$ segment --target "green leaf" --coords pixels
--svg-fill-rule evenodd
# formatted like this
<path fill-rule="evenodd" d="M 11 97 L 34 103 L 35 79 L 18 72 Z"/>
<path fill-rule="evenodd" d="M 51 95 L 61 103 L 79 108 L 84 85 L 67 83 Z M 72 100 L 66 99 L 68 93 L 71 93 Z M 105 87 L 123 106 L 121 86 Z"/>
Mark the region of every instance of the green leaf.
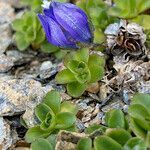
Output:
<path fill-rule="evenodd" d="M 134 118 L 144 119 L 148 118 L 146 119 L 150 119 L 150 114 L 146 108 L 142 105 L 138 104 L 134 104 L 130 106 L 129 107 L 128 112 L 130 116 Z"/>
<path fill-rule="evenodd" d="M 50 112 L 46 114 L 45 120 L 42 122 L 40 126 L 42 130 L 45 130 L 50 131 L 54 129 L 56 123 L 55 119 L 56 119 L 55 115 L 51 110 Z"/>
<path fill-rule="evenodd" d="M 95 150 L 122 150 L 122 146 L 114 140 L 107 136 L 98 136 L 100 137 L 96 137 L 94 141 L 94 146 Z"/>
<path fill-rule="evenodd" d="M 104 57 L 102 57 L 96 54 L 91 54 L 93 55 L 90 55 L 88 63 L 88 65 L 92 65 L 90 66 L 95 65 L 104 67 L 105 65 L 105 61 Z"/>
<path fill-rule="evenodd" d="M 146 140 L 145 141 L 147 146 L 150 148 L 150 132 L 149 130 L 146 136 Z"/>
<path fill-rule="evenodd" d="M 38 104 L 40 105 L 37 105 L 35 109 L 35 113 L 39 120 L 42 122 L 45 120 L 47 114 L 50 110 L 50 109 L 47 105 L 43 104 Z"/>
<path fill-rule="evenodd" d="M 36 36 L 34 41 L 33 42 L 37 44 L 41 44 L 45 39 L 45 34 L 41 26 L 40 30 L 36 31 Z"/>
<path fill-rule="evenodd" d="M 88 67 L 90 71 L 91 75 L 91 81 L 89 82 L 93 83 L 97 81 L 101 80 L 104 75 L 104 70 L 105 60 L 101 57 L 95 54 L 91 55 L 90 55 L 88 63 Z"/>
<path fill-rule="evenodd" d="M 91 150 L 92 148 L 92 140 L 89 138 L 84 138 L 80 139 L 77 145 L 77 150 Z"/>
<path fill-rule="evenodd" d="M 149 30 L 150 28 L 148 20 L 150 20 L 150 15 L 146 15 L 142 14 L 144 15 L 138 15 L 136 18 L 132 19 L 132 22 L 135 22 L 142 26 L 144 29 L 145 30 Z"/>
<path fill-rule="evenodd" d="M 134 138 L 129 139 L 125 145 L 124 146 L 124 150 L 147 150 L 145 143 L 139 138 L 137 137 L 132 137 Z"/>
<path fill-rule="evenodd" d="M 76 60 L 80 62 L 82 62 L 87 63 L 89 58 L 89 49 L 88 48 L 84 48 L 80 50 L 75 53 L 74 58 Z"/>
<path fill-rule="evenodd" d="M 15 33 L 15 38 L 18 49 L 22 51 L 26 49 L 27 49 L 30 44 L 28 41 L 26 41 L 24 33 L 18 32 Z"/>
<path fill-rule="evenodd" d="M 51 108 L 54 113 L 58 113 L 60 111 L 60 107 L 61 99 L 59 92 L 55 91 L 51 90 L 53 91 L 48 92 L 44 98 L 43 103 L 44 103 Z"/>
<path fill-rule="evenodd" d="M 77 97 L 81 96 L 84 92 L 86 90 L 87 86 L 86 84 L 81 84 L 77 82 L 74 82 L 67 84 L 67 90 L 68 94 L 72 96 L 73 97 Z"/>
<path fill-rule="evenodd" d="M 108 127 L 113 128 L 125 128 L 126 126 L 125 119 L 124 115 L 122 111 L 118 109 L 112 109 L 114 110 L 110 110 L 110 111 L 106 113 L 105 118 L 106 123 Z"/>
<path fill-rule="evenodd" d="M 36 36 L 36 32 L 33 28 L 32 25 L 31 27 L 28 27 L 27 31 L 26 29 L 26 34 L 25 35 L 27 36 L 25 37 L 27 41 L 32 42 L 35 40 Z"/>
<path fill-rule="evenodd" d="M 149 110 L 150 102 L 150 95 L 149 94 L 145 94 L 139 93 L 135 95 L 132 100 L 131 104 L 138 104 L 142 105 L 148 109 L 146 110 Z"/>
<path fill-rule="evenodd" d="M 31 144 L 31 149 L 34 150 L 43 150 L 44 147 L 44 150 L 53 150 L 53 148 L 51 144 L 45 139 L 37 139 L 36 141 Z"/>
<path fill-rule="evenodd" d="M 104 131 L 108 128 L 102 125 L 94 124 L 92 124 L 92 125 L 85 129 L 85 133 L 88 134 L 90 134 L 98 130 L 103 131 L 101 132 L 106 132 Z"/>
<path fill-rule="evenodd" d="M 54 150 L 55 148 L 57 135 L 56 134 L 52 134 L 48 137 L 47 138 L 48 142 L 52 145 L 53 149 Z"/>
<path fill-rule="evenodd" d="M 62 103 L 61 106 L 60 112 L 69 112 L 74 114 L 75 116 L 77 114 L 78 110 L 77 106 L 76 106 L 73 104 L 67 101 L 66 101 Z"/>
<path fill-rule="evenodd" d="M 97 65 L 93 65 L 93 67 L 91 64 L 88 66 L 90 71 L 91 77 L 90 83 L 94 83 L 102 79 L 104 75 L 105 71 L 103 67 Z"/>
<path fill-rule="evenodd" d="M 61 71 L 57 74 L 55 80 L 56 78 L 57 83 L 62 84 L 70 83 L 76 81 L 76 80 L 73 73 L 68 69 L 65 69 Z"/>
<path fill-rule="evenodd" d="M 53 53 L 60 50 L 59 49 L 59 48 L 51 44 L 46 41 L 44 41 L 41 46 L 41 50 L 46 53 Z M 39 35 L 40 37 L 40 34 Z"/>
<path fill-rule="evenodd" d="M 25 140 L 29 143 L 30 143 L 38 139 L 39 138 L 47 137 L 50 133 L 48 133 L 48 132 L 41 129 L 40 126 L 36 126 L 31 128 L 30 128 L 27 132 L 25 136 Z"/>
<path fill-rule="evenodd" d="M 23 23 L 21 19 L 17 19 L 13 21 L 12 24 L 12 29 L 16 31 L 22 31 L 23 29 L 23 24 L 22 26 Z"/>
<path fill-rule="evenodd" d="M 134 120 L 134 119 L 130 117 L 130 127 L 131 129 L 137 137 L 139 137 L 143 139 L 147 139 L 146 138 L 147 131 L 146 131 L 139 126 Z"/>
<path fill-rule="evenodd" d="M 75 123 L 76 119 L 75 115 L 71 113 L 67 112 L 60 112 L 62 113 L 58 113 L 56 116 L 56 124 L 55 128 L 58 129 L 65 129 L 70 127 Z"/>
<path fill-rule="evenodd" d="M 123 129 L 107 129 L 106 131 L 106 135 L 110 137 L 115 140 L 115 141 L 123 146 L 128 140 L 132 137 L 129 132 Z"/>
<path fill-rule="evenodd" d="M 64 64 L 68 69 L 68 63 L 73 60 L 73 61 L 80 62 L 85 62 L 83 63 L 87 64 L 89 56 L 89 50 L 86 48 L 83 49 L 75 52 L 68 53 L 65 57 L 64 60 Z"/>

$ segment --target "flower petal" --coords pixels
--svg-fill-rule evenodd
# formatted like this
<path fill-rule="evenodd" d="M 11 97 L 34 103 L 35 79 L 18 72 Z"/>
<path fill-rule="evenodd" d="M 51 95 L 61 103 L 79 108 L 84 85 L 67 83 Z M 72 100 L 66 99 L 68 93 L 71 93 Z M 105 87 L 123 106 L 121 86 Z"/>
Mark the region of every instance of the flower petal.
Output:
<path fill-rule="evenodd" d="M 91 42 L 92 36 L 89 25 L 88 20 L 86 15 L 81 9 L 74 5 L 69 3 L 66 3 L 52 2 L 50 7 L 52 7 L 54 16 L 58 23 L 66 30 L 70 33 L 72 37 L 78 41 L 87 43 Z"/>
<path fill-rule="evenodd" d="M 65 35 L 63 30 L 62 32 L 62 29 L 58 23 L 54 21 L 55 20 L 45 15 L 39 14 L 38 15 L 38 16 L 43 27 L 45 31 L 47 39 L 49 42 L 56 46 L 58 46 L 66 48 L 77 48 L 75 42 L 69 41 L 66 36 L 66 33 Z"/>

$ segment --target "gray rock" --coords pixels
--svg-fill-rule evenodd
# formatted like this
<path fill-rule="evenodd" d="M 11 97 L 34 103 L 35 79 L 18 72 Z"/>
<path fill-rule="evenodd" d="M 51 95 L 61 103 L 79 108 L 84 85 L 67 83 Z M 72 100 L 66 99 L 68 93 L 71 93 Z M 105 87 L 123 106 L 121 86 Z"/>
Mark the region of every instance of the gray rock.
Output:
<path fill-rule="evenodd" d="M 12 77 L 4 75 L 6 76 L 4 77 L 0 77 L 0 116 L 5 116 L 9 115 L 10 116 L 16 114 L 21 113 L 25 111 L 28 111 L 27 107 L 29 107 L 33 109 L 42 99 L 45 94 L 48 90 L 51 90 L 51 87 L 48 88 L 42 87 L 41 83 L 32 79 L 13 79 Z M 30 112 L 25 112 L 28 113 Z M 31 106 L 28 106 L 29 105 Z"/>
<path fill-rule="evenodd" d="M 50 61 L 44 61 L 41 65 L 40 70 L 39 68 L 40 74 L 39 75 L 41 79 L 45 79 L 50 77 L 58 72 L 58 69 L 57 65 L 51 63 L 53 62 Z"/>
<path fill-rule="evenodd" d="M 21 7 L 20 1 L 21 2 L 20 0 L 0 0 L 3 2 L 7 4 L 9 4 L 14 7 L 19 8 Z"/>
<path fill-rule="evenodd" d="M 10 127 L 10 125 L 2 118 L 4 117 L 0 117 L 0 149 L 3 150 L 7 150 L 10 146 L 16 142 L 18 138 L 16 132 L 11 130 Z"/>
<path fill-rule="evenodd" d="M 0 3 L 0 34 L 1 32 L 0 41 L 0 54 L 2 54 L 10 44 L 12 41 L 12 36 L 10 27 L 10 23 L 15 19 L 14 9 L 12 8 L 10 4 L 2 2 L 1 0 Z"/>
<path fill-rule="evenodd" d="M 1 54 L 0 57 L 0 73 L 4 73 L 8 71 L 12 68 L 14 64 L 12 59 L 3 54 Z"/>

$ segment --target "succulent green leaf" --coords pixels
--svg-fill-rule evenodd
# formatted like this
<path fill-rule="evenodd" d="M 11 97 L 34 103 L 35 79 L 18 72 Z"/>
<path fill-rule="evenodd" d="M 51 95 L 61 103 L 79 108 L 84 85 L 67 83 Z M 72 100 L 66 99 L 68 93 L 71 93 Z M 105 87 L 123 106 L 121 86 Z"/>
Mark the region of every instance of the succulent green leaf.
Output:
<path fill-rule="evenodd" d="M 93 54 L 89 56 L 89 58 L 88 65 L 92 65 L 90 66 L 95 65 L 104 67 L 105 65 L 105 61 L 104 57 L 102 57 L 96 54 Z"/>
<path fill-rule="evenodd" d="M 81 73 L 79 72 L 83 71 L 87 69 L 87 65 L 83 62 L 80 62 L 76 60 L 72 60 L 68 62 L 67 67 L 71 72 L 76 73 Z"/>
<path fill-rule="evenodd" d="M 91 75 L 91 80 L 90 81 L 91 83 L 101 80 L 104 75 L 104 68 L 105 62 L 104 58 L 101 57 L 95 54 L 91 54 L 93 55 L 90 55 L 88 63 L 88 65 Z"/>
<path fill-rule="evenodd" d="M 146 131 L 137 124 L 133 118 L 130 118 L 130 127 L 131 129 L 137 137 L 139 137 L 143 139 L 147 139 L 146 138 L 147 131 Z"/>
<path fill-rule="evenodd" d="M 89 55 L 89 49 L 88 48 L 84 48 L 78 51 L 74 54 L 74 59 L 80 62 L 88 63 Z"/>
<path fill-rule="evenodd" d="M 77 145 L 77 150 L 91 150 L 92 148 L 92 140 L 89 138 L 84 138 L 80 139 Z"/>
<path fill-rule="evenodd" d="M 145 30 L 150 30 L 150 28 L 148 20 L 150 20 L 150 15 L 146 15 L 142 14 L 144 15 L 138 15 L 137 17 L 132 19 L 132 22 L 135 22 L 142 26 L 144 29 Z"/>
<path fill-rule="evenodd" d="M 145 140 L 147 147 L 149 147 L 150 149 L 150 132 L 149 130 L 146 136 L 146 140 Z"/>
<path fill-rule="evenodd" d="M 145 106 L 138 104 L 134 104 L 130 106 L 129 107 L 128 112 L 130 116 L 134 118 L 145 119 L 150 119 L 150 112 L 148 112 L 148 111 L 145 107 Z"/>
<path fill-rule="evenodd" d="M 148 109 L 146 110 L 149 110 L 150 102 L 150 95 L 149 94 L 145 94 L 139 93 L 135 95 L 132 100 L 131 104 L 138 104 L 142 105 L 146 108 Z"/>
<path fill-rule="evenodd" d="M 111 138 L 107 136 L 103 135 L 105 136 L 100 136 L 95 138 L 94 142 L 94 146 L 95 150 L 122 150 L 123 149 L 121 145 Z"/>
<path fill-rule="evenodd" d="M 75 78 L 73 73 L 68 69 L 65 69 L 61 71 L 56 75 L 56 79 L 57 83 L 62 84 L 70 83 L 76 81 L 76 78 Z"/>
<path fill-rule="evenodd" d="M 55 46 L 54 46 L 46 41 L 44 41 L 41 45 L 41 50 L 46 53 L 52 53 L 60 50 L 59 49 L 59 48 Z M 38 34 L 39 36 L 41 35 L 39 34 Z"/>
<path fill-rule="evenodd" d="M 87 85 L 85 84 L 81 84 L 77 82 L 73 82 L 68 84 L 67 85 L 67 90 L 68 94 L 74 97 L 78 97 L 82 95 L 86 89 L 87 87 Z"/>
<path fill-rule="evenodd" d="M 60 113 L 61 112 L 70 112 L 74 114 L 75 116 L 77 114 L 78 110 L 77 106 L 76 106 L 73 104 L 67 101 L 64 101 L 61 105 Z"/>
<path fill-rule="evenodd" d="M 53 149 L 54 150 L 55 148 L 57 135 L 56 134 L 52 134 L 48 137 L 47 138 L 48 142 L 52 145 Z"/>
<path fill-rule="evenodd" d="M 59 92 L 53 90 L 49 92 L 48 92 L 44 98 L 43 103 L 50 107 L 54 113 L 58 113 L 60 111 L 60 107 L 61 99 Z"/>
<path fill-rule="evenodd" d="M 40 103 L 42 104 L 37 105 L 35 109 L 35 113 L 39 120 L 42 122 L 45 120 L 47 114 L 50 110 L 50 106 L 49 108 L 47 105 Z"/>
<path fill-rule="evenodd" d="M 93 83 L 98 81 L 101 80 L 104 75 L 105 71 L 103 67 L 97 65 L 93 65 L 93 67 L 91 64 L 88 66 L 90 71 L 91 77 L 90 83 Z"/>
<path fill-rule="evenodd" d="M 124 0 L 120 1 L 118 0 L 114 0 L 115 6 L 109 9 L 109 15 L 115 16 L 121 18 L 125 18 L 127 19 L 136 17 L 137 15 L 146 10 L 149 8 L 150 8 L 150 1 L 148 0 Z"/>
<path fill-rule="evenodd" d="M 36 36 L 34 42 L 34 43 L 39 44 L 41 44 L 45 39 L 45 34 L 42 28 L 41 28 L 37 31 L 36 32 Z"/>
<path fill-rule="evenodd" d="M 48 142 L 48 140 L 40 138 L 41 139 L 38 139 L 31 144 L 31 149 L 34 150 L 43 150 L 44 147 L 44 150 L 53 150 L 53 149 L 52 145 Z"/>
<path fill-rule="evenodd" d="M 39 138 L 47 137 L 50 133 L 48 133 L 48 132 L 41 129 L 40 126 L 33 126 L 35 127 L 30 128 L 27 132 L 25 136 L 25 140 L 29 143 L 30 143 L 38 139 Z"/>
<path fill-rule="evenodd" d="M 106 113 L 105 118 L 106 123 L 108 127 L 113 128 L 125 128 L 126 126 L 125 119 L 124 115 L 122 111 L 118 109 L 112 109 L 114 110 L 110 110 L 110 111 Z"/>
<path fill-rule="evenodd" d="M 23 25 L 23 23 L 21 19 L 17 19 L 13 21 L 12 24 L 12 29 L 16 31 L 22 31 L 23 29 L 22 23 Z"/>
<path fill-rule="evenodd" d="M 118 143 L 123 146 L 132 136 L 131 135 L 129 132 L 123 129 L 107 129 L 106 131 L 106 135 L 110 137 L 116 141 Z"/>
<path fill-rule="evenodd" d="M 55 128 L 58 129 L 65 129 L 70 127 L 75 123 L 76 119 L 75 115 L 71 113 L 67 112 L 61 112 L 57 114 L 56 117 L 56 124 Z"/>
<path fill-rule="evenodd" d="M 129 139 L 125 145 L 124 146 L 124 150 L 147 150 L 147 148 L 145 144 L 142 139 L 141 139 L 137 137 L 132 137 L 134 138 Z"/>
<path fill-rule="evenodd" d="M 15 35 L 16 44 L 19 50 L 23 51 L 23 50 L 27 49 L 30 44 L 29 41 L 28 42 L 25 38 L 25 34 L 20 32 L 16 32 Z"/>
<path fill-rule="evenodd" d="M 33 28 L 32 26 L 30 27 L 26 30 L 26 35 L 25 33 L 26 37 L 26 40 L 30 42 L 33 42 L 35 40 L 36 36 L 36 32 Z"/>
<path fill-rule="evenodd" d="M 46 114 L 45 120 L 41 123 L 40 127 L 43 131 L 44 130 L 50 131 L 54 129 L 56 121 L 55 123 L 55 116 L 53 112 L 51 110 L 50 112 Z"/>
<path fill-rule="evenodd" d="M 101 132 L 106 132 L 104 131 L 108 128 L 102 125 L 94 124 L 85 129 L 85 133 L 88 134 L 90 134 L 98 130 L 103 131 Z"/>

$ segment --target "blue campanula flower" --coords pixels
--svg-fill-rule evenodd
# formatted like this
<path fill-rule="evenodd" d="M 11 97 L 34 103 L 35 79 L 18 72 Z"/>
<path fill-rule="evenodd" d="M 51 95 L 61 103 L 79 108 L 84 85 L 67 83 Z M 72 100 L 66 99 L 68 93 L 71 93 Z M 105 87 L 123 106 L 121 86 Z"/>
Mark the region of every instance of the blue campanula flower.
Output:
<path fill-rule="evenodd" d="M 76 42 L 90 43 L 92 40 L 92 35 L 88 21 L 87 15 L 79 8 L 75 5 L 70 3 L 66 3 L 54 2 L 55 1 L 49 2 L 45 0 L 43 0 L 44 4 L 42 6 L 44 7 L 43 12 L 43 14 L 38 14 L 38 16 L 46 34 L 47 40 L 54 45 L 66 48 L 77 48 Z"/>

